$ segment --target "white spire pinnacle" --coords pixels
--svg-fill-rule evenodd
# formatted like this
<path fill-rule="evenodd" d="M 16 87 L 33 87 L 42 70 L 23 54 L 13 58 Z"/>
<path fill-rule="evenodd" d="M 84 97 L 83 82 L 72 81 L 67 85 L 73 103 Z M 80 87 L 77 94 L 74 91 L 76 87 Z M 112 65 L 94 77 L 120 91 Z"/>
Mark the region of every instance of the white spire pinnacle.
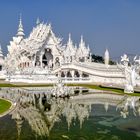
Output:
<path fill-rule="evenodd" d="M 81 35 L 81 42 L 85 42 L 83 40 L 83 35 Z"/>
<path fill-rule="evenodd" d="M 69 32 L 69 38 L 67 44 L 68 47 L 73 47 L 73 42 L 71 38 L 71 34 Z"/>
<path fill-rule="evenodd" d="M 71 38 L 71 34 L 69 32 L 69 36 L 68 41 L 66 45 L 67 46 L 65 50 L 65 55 L 68 56 L 74 56 L 76 52 L 76 51 L 75 47 Z"/>
<path fill-rule="evenodd" d="M 83 39 L 83 35 L 81 35 L 81 39 L 79 45 L 80 48 L 84 48 L 85 50 L 86 45 L 85 47 L 85 43 Z"/>
<path fill-rule="evenodd" d="M 109 63 L 109 52 L 107 48 L 104 55 L 104 62 L 107 67 L 108 67 Z"/>
<path fill-rule="evenodd" d="M 40 25 L 40 21 L 39 16 L 36 21 L 37 26 L 39 23 Z"/>
<path fill-rule="evenodd" d="M 0 46 L 0 57 L 4 58 L 3 57 L 2 48 L 1 47 L 1 43 Z"/>
<path fill-rule="evenodd" d="M 69 43 L 72 42 L 71 38 L 71 34 L 69 32 L 69 37 L 68 41 Z"/>
<path fill-rule="evenodd" d="M 22 23 L 22 17 L 20 13 L 20 16 L 19 23 L 17 35 L 18 37 L 22 37 L 23 38 L 25 34 L 24 35 L 24 31 Z"/>

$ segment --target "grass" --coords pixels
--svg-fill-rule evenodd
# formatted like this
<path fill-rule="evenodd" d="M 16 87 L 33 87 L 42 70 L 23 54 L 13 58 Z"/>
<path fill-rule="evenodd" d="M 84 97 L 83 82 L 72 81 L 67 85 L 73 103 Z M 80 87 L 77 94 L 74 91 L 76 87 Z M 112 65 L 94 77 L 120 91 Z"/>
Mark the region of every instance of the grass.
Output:
<path fill-rule="evenodd" d="M 0 115 L 7 111 L 8 111 L 11 106 L 11 103 L 10 102 L 3 99 L 0 99 Z"/>
<path fill-rule="evenodd" d="M 126 95 L 125 94 L 127 95 L 136 96 L 140 96 L 140 92 L 137 92 L 137 91 L 131 94 L 129 93 L 124 93 L 124 89 L 111 87 L 107 87 L 99 85 L 84 84 L 68 84 L 68 86 L 80 86 L 92 89 L 100 90 L 112 92 L 113 95 L 113 93 L 122 94 Z"/>
<path fill-rule="evenodd" d="M 18 84 L 4 83 L 0 83 L 0 87 L 45 87 L 52 86 L 52 84 Z"/>
<path fill-rule="evenodd" d="M 85 84 L 66 84 L 69 86 L 80 86 L 93 89 L 107 91 L 112 92 L 112 94 L 115 93 L 120 94 L 124 94 L 134 96 L 140 96 L 140 92 L 135 91 L 135 92 L 131 94 L 127 93 L 124 93 L 124 89 L 111 87 L 107 87 L 99 85 Z M 0 87 L 46 87 L 54 85 L 52 84 L 19 84 L 5 83 L 0 83 Z"/>

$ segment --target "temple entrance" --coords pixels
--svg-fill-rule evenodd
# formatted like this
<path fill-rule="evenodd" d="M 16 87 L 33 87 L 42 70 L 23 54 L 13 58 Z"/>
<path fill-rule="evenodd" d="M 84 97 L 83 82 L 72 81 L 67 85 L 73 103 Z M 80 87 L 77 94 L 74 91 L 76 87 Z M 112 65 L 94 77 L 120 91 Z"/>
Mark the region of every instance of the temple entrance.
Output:
<path fill-rule="evenodd" d="M 42 64 L 45 69 L 45 67 L 52 68 L 53 66 L 53 56 L 51 50 L 52 49 L 45 49 L 44 53 L 42 57 Z"/>
<path fill-rule="evenodd" d="M 43 66 L 47 66 L 48 65 L 48 61 L 46 55 L 44 53 L 42 60 Z"/>

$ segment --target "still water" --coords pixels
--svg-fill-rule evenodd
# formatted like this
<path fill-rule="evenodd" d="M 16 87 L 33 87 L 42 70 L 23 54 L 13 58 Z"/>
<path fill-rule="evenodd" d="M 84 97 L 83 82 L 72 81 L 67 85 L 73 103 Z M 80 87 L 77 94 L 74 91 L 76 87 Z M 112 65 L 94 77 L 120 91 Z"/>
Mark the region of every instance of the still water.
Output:
<path fill-rule="evenodd" d="M 1 118 L 0 119 L 0 140 L 140 140 L 140 101 L 138 97 L 132 97 L 99 93 L 87 94 L 82 94 L 68 98 L 61 99 L 59 98 L 52 98 L 49 93 L 46 89 L 19 89 L 5 88 L 0 90 L 0 97 L 12 100 L 15 105 L 14 109 L 7 115 Z"/>

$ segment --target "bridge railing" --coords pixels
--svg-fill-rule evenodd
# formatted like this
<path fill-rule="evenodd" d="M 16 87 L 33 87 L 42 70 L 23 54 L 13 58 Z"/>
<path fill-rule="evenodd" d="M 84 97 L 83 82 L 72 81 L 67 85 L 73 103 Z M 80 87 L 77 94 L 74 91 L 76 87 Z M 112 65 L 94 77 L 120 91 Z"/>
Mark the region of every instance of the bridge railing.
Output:
<path fill-rule="evenodd" d="M 75 78 L 71 77 L 67 77 L 65 78 L 61 78 L 63 82 L 64 81 L 90 81 L 92 79 L 88 77 L 79 77 L 77 78 L 73 77 Z"/>

